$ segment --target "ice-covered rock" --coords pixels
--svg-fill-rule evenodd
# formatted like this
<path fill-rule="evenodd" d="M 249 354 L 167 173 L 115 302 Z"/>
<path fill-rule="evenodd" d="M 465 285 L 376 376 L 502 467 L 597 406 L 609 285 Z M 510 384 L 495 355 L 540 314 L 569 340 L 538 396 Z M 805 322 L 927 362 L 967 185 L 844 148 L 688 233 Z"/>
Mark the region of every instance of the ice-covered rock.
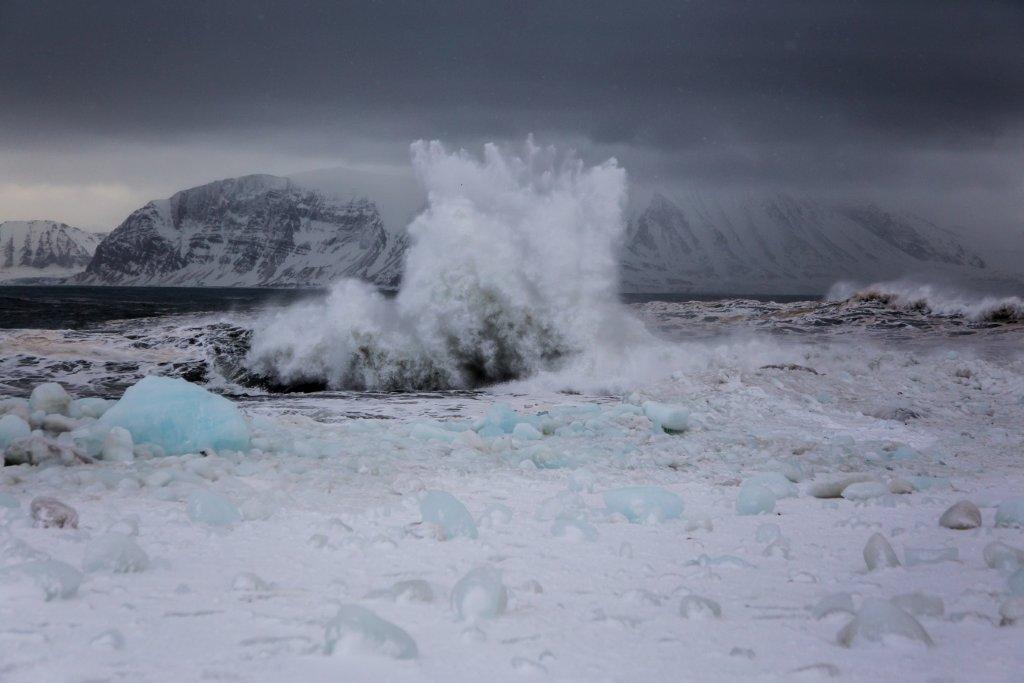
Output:
<path fill-rule="evenodd" d="M 995 541 L 986 545 L 983 550 L 983 557 L 987 565 L 991 568 L 996 569 L 1013 571 L 1020 567 L 1024 567 L 1024 550 L 1016 548 L 1000 541 Z"/>
<path fill-rule="evenodd" d="M 836 479 L 829 479 L 813 483 L 808 487 L 807 492 L 811 497 L 826 499 L 838 498 L 842 496 L 846 488 L 853 484 L 875 480 L 873 476 L 866 474 L 856 474 Z"/>
<path fill-rule="evenodd" d="M 892 603 L 915 617 L 925 616 L 934 617 L 942 617 L 945 609 L 943 600 L 940 597 L 919 592 L 911 592 L 913 593 L 901 594 L 891 599 Z"/>
<path fill-rule="evenodd" d="M 134 446 L 131 433 L 127 429 L 117 426 L 113 426 L 109 431 L 104 438 L 101 453 L 102 459 L 107 461 L 128 462 L 134 460 L 134 454 L 133 450 Z"/>
<path fill-rule="evenodd" d="M 690 415 L 688 410 L 681 406 L 662 403 L 647 400 L 642 406 L 644 414 L 653 422 L 655 426 L 669 433 L 686 431 L 690 426 Z"/>
<path fill-rule="evenodd" d="M 329 655 L 336 654 L 352 655 L 369 653 L 397 659 L 411 659 L 417 657 L 418 651 L 415 641 L 404 629 L 382 618 L 370 610 L 354 604 L 340 605 L 336 616 L 328 622 L 325 629 L 325 653 Z"/>
<path fill-rule="evenodd" d="M 29 400 L 30 409 L 34 412 L 40 411 L 46 414 L 58 414 L 67 415 L 70 404 L 72 399 L 60 384 L 50 382 L 37 385 L 32 391 Z"/>
<path fill-rule="evenodd" d="M 690 594 L 682 598 L 679 607 L 679 615 L 687 619 L 697 619 L 720 618 L 722 612 L 719 604 L 713 600 L 697 595 Z"/>
<path fill-rule="evenodd" d="M 737 513 L 741 515 L 755 515 L 771 513 L 775 509 L 776 498 L 770 489 L 756 482 L 748 480 L 740 486 L 735 505 Z"/>
<path fill-rule="evenodd" d="M 233 524 L 242 520 L 242 515 L 236 506 L 225 496 L 209 489 L 201 488 L 192 492 L 187 498 L 186 509 L 189 518 L 194 522 L 214 526 L 223 526 Z"/>
<path fill-rule="evenodd" d="M 864 641 L 882 642 L 889 637 L 903 638 L 929 646 L 933 645 L 933 641 L 924 628 L 913 616 L 889 601 L 877 598 L 865 598 L 854 619 L 841 629 L 837 637 L 838 643 L 847 648 Z"/>
<path fill-rule="evenodd" d="M 896 567 L 900 566 L 899 560 L 893 548 L 886 538 L 881 533 L 875 533 L 868 540 L 863 550 L 863 556 L 869 572 L 879 569 Z"/>
<path fill-rule="evenodd" d="M 60 561 L 51 559 L 38 559 L 16 564 L 0 569 L 0 584 L 9 589 L 19 585 L 28 587 L 32 590 L 41 590 L 44 600 L 48 601 L 59 598 L 66 599 L 75 595 L 82 581 L 82 574 L 72 566 Z"/>
<path fill-rule="evenodd" d="M 441 540 L 447 540 L 458 537 L 477 538 L 478 532 L 475 522 L 465 505 L 451 494 L 444 491 L 428 491 L 420 501 L 420 510 L 423 523 L 436 525 L 440 532 Z"/>
<path fill-rule="evenodd" d="M 650 486 L 636 486 L 606 491 L 602 496 L 608 511 L 621 514 L 631 523 L 655 523 L 680 517 L 683 511 L 683 501 L 678 495 L 660 487 Z"/>
<path fill-rule="evenodd" d="M 958 549 L 954 547 L 948 548 L 916 548 L 908 547 L 904 549 L 905 563 L 907 567 L 924 564 L 934 564 L 949 561 L 957 561 L 959 557 Z"/>
<path fill-rule="evenodd" d="M 91 540 L 86 546 L 82 564 L 83 570 L 87 572 L 108 571 L 115 573 L 127 573 L 144 571 L 149 565 L 149 557 L 131 537 L 115 532 L 109 532 Z"/>
<path fill-rule="evenodd" d="M 204 449 L 246 451 L 250 448 L 250 433 L 248 425 L 238 408 L 229 400 L 181 379 L 164 377 L 148 376 L 129 388 L 115 405 L 105 412 L 96 424 L 103 428 L 118 426 L 130 431 L 134 444 L 156 444 L 168 455 L 200 452 Z"/>
<path fill-rule="evenodd" d="M 951 529 L 958 530 L 964 530 L 976 528 L 981 526 L 982 520 L 981 512 L 975 504 L 968 500 L 961 500 L 946 510 L 942 515 L 939 521 L 940 526 Z"/>
<path fill-rule="evenodd" d="M 501 572 L 492 566 L 482 566 L 470 571 L 456 583 L 451 592 L 451 605 L 459 618 L 471 621 L 494 618 L 504 613 L 507 606 L 508 592 L 502 580 Z"/>
<path fill-rule="evenodd" d="M 78 515 L 75 509 L 52 497 L 41 496 L 32 500 L 30 504 L 30 511 L 35 526 L 46 528 L 78 528 Z"/>
<path fill-rule="evenodd" d="M 1017 528 L 1024 527 L 1024 497 L 1014 497 L 1002 501 L 998 505 L 995 518 L 995 525 L 998 527 L 1006 527 Z"/>
<path fill-rule="evenodd" d="M 890 493 L 888 486 L 882 482 L 872 481 L 852 483 L 844 488 L 842 493 L 842 497 L 848 500 L 855 501 L 864 501 L 885 496 Z"/>
<path fill-rule="evenodd" d="M 28 438 L 31 434 L 31 429 L 28 423 L 16 414 L 7 414 L 0 417 L 0 454 L 1 456 L 6 448 L 13 442 L 20 439 Z"/>

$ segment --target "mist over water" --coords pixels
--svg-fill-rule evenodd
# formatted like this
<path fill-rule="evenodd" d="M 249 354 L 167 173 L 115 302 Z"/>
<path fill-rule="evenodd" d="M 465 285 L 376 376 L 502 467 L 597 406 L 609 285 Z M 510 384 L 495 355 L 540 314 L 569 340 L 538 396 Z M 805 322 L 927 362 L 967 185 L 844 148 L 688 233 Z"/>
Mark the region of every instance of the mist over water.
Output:
<path fill-rule="evenodd" d="M 573 155 L 527 141 L 519 152 L 486 144 L 481 158 L 464 150 L 450 151 L 437 141 L 412 144 L 412 166 L 428 194 L 428 208 L 408 226 L 412 241 L 399 294 L 390 301 L 366 284 L 350 280 L 337 283 L 324 300 L 296 305 L 265 317 L 255 327 L 245 364 L 249 371 L 277 385 L 386 390 L 464 388 L 505 381 L 581 363 L 599 365 L 651 340 L 643 326 L 618 300 L 618 248 L 624 233 L 626 174 L 614 159 L 589 167 Z"/>

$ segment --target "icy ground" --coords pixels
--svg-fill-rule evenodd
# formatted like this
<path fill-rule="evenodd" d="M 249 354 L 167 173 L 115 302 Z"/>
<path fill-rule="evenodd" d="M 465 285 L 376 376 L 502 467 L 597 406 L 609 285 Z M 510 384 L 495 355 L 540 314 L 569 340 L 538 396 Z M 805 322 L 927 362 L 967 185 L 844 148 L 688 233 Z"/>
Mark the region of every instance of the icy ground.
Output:
<path fill-rule="evenodd" d="M 0 473 L 0 675 L 3 681 L 153 680 L 517 680 L 525 676 L 570 680 L 909 680 L 1019 681 L 1024 665 L 1024 557 L 993 542 L 1024 550 L 1024 504 L 1012 500 L 1024 495 L 1024 361 L 1019 354 L 977 355 L 944 347 L 888 349 L 865 340 L 848 339 L 803 346 L 734 341 L 693 346 L 694 360 L 685 370 L 614 396 L 566 395 L 540 379 L 442 398 L 253 399 L 238 403 L 252 425 L 252 451 L 135 458 L 129 462 L 4 467 Z M 55 498 L 77 511 L 77 528 L 45 527 L 33 518 L 29 503 L 42 495 Z M 981 509 L 981 526 L 963 531 L 939 526 L 944 510 L 966 498 Z M 892 546 L 899 566 L 868 571 L 864 548 L 877 532 Z M 49 558 L 71 566 L 42 576 L 15 567 Z M 685 421 L 685 430 L 663 430 L 647 416 Z M 841 498 L 817 498 L 831 482 L 836 495 L 859 475 Z M 685 408 L 689 417 L 662 406 L 642 406 L 651 400 Z M 637 485 L 664 490 L 612 493 Z"/>

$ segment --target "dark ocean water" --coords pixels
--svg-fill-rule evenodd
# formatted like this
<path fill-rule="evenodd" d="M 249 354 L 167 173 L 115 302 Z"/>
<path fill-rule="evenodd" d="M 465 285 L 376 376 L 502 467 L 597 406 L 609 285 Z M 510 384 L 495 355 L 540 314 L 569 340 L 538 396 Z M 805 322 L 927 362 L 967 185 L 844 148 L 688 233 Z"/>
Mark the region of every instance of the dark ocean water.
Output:
<path fill-rule="evenodd" d="M 277 306 L 323 295 L 326 290 L 314 289 L 137 287 L 53 286 L 0 286 L 0 329 L 82 329 L 113 320 L 125 320 L 197 313 L 233 312 L 244 313 L 271 306 Z M 746 299 L 784 303 L 815 300 L 814 296 L 707 294 L 623 294 L 623 301 L 627 303 L 642 303 L 652 301 L 714 301 L 726 299 Z"/>

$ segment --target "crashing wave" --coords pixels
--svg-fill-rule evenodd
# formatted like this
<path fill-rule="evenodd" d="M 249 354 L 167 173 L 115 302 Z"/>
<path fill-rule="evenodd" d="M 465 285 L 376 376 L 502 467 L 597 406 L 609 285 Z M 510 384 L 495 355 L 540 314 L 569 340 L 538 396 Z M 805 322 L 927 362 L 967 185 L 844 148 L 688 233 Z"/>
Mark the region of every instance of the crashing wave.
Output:
<path fill-rule="evenodd" d="M 898 309 L 936 315 L 962 317 L 975 322 L 1000 323 L 1024 322 L 1024 299 L 1016 296 L 969 298 L 962 293 L 946 291 L 927 285 L 899 282 L 876 283 L 860 289 L 848 283 L 840 283 L 832 287 L 826 298 L 831 301 L 876 302 Z"/>
<path fill-rule="evenodd" d="M 350 280 L 338 282 L 324 300 L 295 305 L 266 317 L 256 325 L 244 366 L 249 375 L 277 387 L 324 387 L 333 389 L 408 390 L 473 387 L 519 378 L 560 367 L 600 347 L 599 357 L 608 358 L 610 348 L 626 348 L 647 337 L 643 327 L 618 301 L 617 251 L 624 229 L 625 173 L 613 159 L 593 167 L 528 140 L 521 156 L 487 144 L 480 159 L 463 150 L 450 152 L 437 142 L 412 144 L 413 167 L 428 193 L 428 208 L 409 225 L 411 243 L 400 292 L 390 300 L 366 284 Z"/>

